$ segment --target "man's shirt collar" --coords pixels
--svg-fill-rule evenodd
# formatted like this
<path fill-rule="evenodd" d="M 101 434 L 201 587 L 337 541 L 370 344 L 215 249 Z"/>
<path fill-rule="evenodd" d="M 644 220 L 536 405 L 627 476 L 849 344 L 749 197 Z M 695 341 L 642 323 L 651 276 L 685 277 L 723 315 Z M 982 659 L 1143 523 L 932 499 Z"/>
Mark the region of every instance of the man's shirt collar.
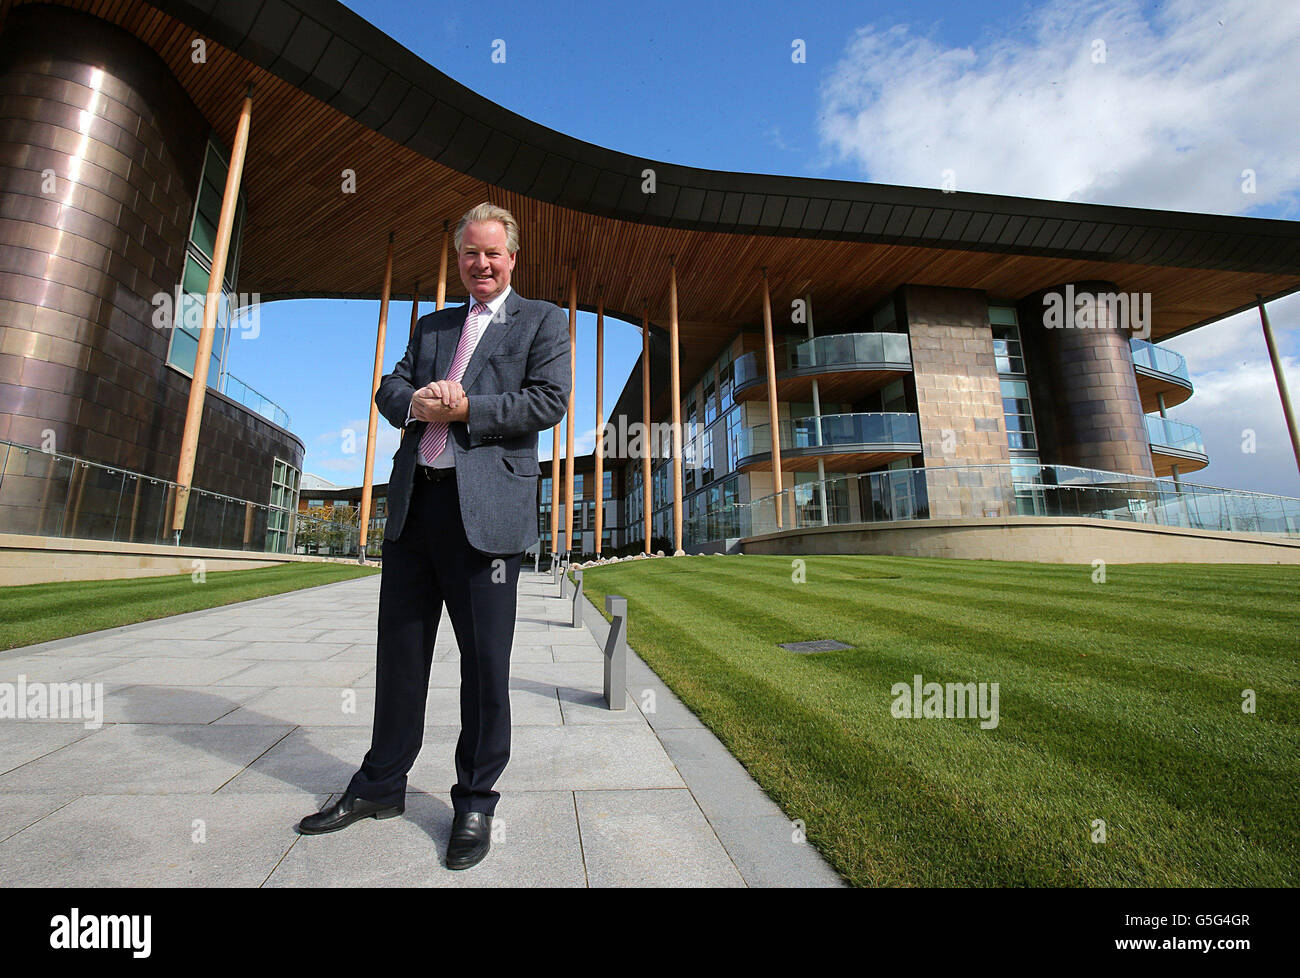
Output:
<path fill-rule="evenodd" d="M 490 319 L 495 316 L 511 292 L 511 286 L 507 285 L 499 295 L 486 303 L 488 307 Z M 471 310 L 475 301 L 471 299 L 470 304 Z"/>

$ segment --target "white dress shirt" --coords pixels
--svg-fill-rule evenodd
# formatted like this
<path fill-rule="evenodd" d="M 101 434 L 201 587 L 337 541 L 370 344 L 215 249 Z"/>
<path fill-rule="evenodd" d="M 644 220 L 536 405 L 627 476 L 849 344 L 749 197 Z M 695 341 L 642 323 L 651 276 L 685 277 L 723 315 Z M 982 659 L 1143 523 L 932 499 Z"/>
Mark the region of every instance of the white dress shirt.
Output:
<path fill-rule="evenodd" d="M 510 293 L 511 288 L 508 284 L 499 295 L 487 302 L 488 312 L 486 318 L 481 318 L 477 335 L 473 338 L 469 353 L 471 358 L 487 326 L 491 322 Z M 455 458 L 450 433 L 442 452 L 432 461 L 424 460 L 417 445 L 417 464 L 424 465 L 434 468 L 449 468 L 454 466 Z M 414 417 L 409 406 L 405 424 L 410 424 Z M 467 309 L 466 320 L 473 306 L 480 300 L 472 300 Z M 457 339 L 457 348 L 459 347 L 460 335 Z M 442 380 L 447 378 L 434 378 L 434 380 Z"/>

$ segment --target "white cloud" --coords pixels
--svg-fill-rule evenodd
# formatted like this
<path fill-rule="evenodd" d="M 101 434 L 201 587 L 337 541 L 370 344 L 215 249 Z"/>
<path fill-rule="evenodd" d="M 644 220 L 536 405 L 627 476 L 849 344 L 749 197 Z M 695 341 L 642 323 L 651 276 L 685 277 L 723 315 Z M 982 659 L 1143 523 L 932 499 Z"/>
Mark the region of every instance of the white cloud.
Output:
<path fill-rule="evenodd" d="M 592 427 L 580 433 L 575 430 L 574 449 L 575 459 L 592 452 L 595 448 L 596 432 L 596 426 Z M 551 462 L 550 443 L 547 439 L 542 439 L 546 444 L 547 450 L 543 457 L 539 448 L 539 459 L 541 463 Z M 566 435 L 563 429 L 561 435 L 561 463 L 565 458 L 565 443 Z"/>
<path fill-rule="evenodd" d="M 1267 352 L 1257 311 L 1251 310 L 1210 325 L 1163 344 L 1186 357 L 1195 392 L 1187 402 L 1169 411 L 1170 417 L 1200 426 L 1211 465 L 1186 477 L 1190 481 L 1300 497 L 1300 481 L 1271 364 Z M 1293 295 L 1269 304 L 1269 315 L 1294 405 L 1300 392 L 1300 360 L 1294 352 L 1300 342 L 1300 295 Z M 1243 451 L 1246 431 L 1253 432 L 1254 452 Z"/>
<path fill-rule="evenodd" d="M 903 26 L 861 28 L 823 83 L 821 137 L 832 156 L 856 162 L 872 182 L 939 187 L 943 170 L 954 169 L 958 190 L 1225 213 L 1245 213 L 1263 207 L 1296 209 L 1300 184 L 1300 108 L 1292 82 L 1300 41 L 1300 5 L 1290 0 L 1231 0 L 1211 6 L 1200 0 L 1175 0 L 1148 13 L 1131 0 L 1059 0 L 1026 13 L 1022 30 L 991 36 L 974 47 L 946 47 Z M 1241 175 L 1246 168 L 1257 173 L 1257 194 L 1242 194 Z M 1105 63 L 1093 63 L 1096 41 L 1105 42 Z"/>
<path fill-rule="evenodd" d="M 350 419 L 338 428 L 317 435 L 312 441 L 313 448 L 308 449 L 304 465 L 307 470 L 332 472 L 351 477 L 350 485 L 360 485 L 364 477 L 364 465 L 369 418 Z M 384 482 L 391 467 L 391 457 L 400 445 L 400 432 L 380 415 L 377 422 L 374 469 L 372 477 L 375 484 Z M 350 445 L 353 451 L 345 453 L 345 448 Z"/>
<path fill-rule="evenodd" d="M 1175 0 L 1151 10 L 1129 0 L 1057 0 L 1025 12 L 1020 22 L 969 47 L 950 47 L 905 26 L 861 28 L 822 83 L 820 137 L 829 157 L 855 163 L 872 182 L 939 187 L 946 169 L 955 172 L 957 190 L 1201 212 L 1290 216 L 1300 213 L 1300 105 L 1294 82 L 1300 39 L 1300 5 L 1292 0 Z M 1300 484 L 1257 314 L 1253 310 L 1196 331 L 1168 344 L 1186 356 L 1196 393 L 1170 415 L 1201 427 L 1211 464 L 1188 480 L 1300 496 Z M 1294 296 L 1269 304 L 1294 401 L 1300 393 L 1300 297 Z M 1257 193 L 1242 193 L 1242 170 L 1256 171 Z M 1242 452 L 1242 431 L 1256 432 L 1256 453 Z M 1105 42 L 1105 61 L 1094 64 L 1096 41 Z"/>

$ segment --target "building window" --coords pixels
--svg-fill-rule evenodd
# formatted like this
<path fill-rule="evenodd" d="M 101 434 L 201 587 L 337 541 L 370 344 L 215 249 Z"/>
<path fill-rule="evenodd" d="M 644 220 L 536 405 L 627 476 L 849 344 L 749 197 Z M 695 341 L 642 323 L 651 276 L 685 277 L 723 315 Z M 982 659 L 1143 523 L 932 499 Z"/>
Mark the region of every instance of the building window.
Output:
<path fill-rule="evenodd" d="M 608 500 L 614 498 L 613 483 L 613 473 L 609 469 L 603 472 L 602 498 Z"/>
<path fill-rule="evenodd" d="M 292 531 L 291 516 L 297 509 L 299 481 L 299 471 L 280 458 L 274 460 L 266 539 L 266 552 L 287 553 L 292 543 Z"/>
<path fill-rule="evenodd" d="M 1004 379 L 1000 381 L 1003 407 L 1009 447 L 1013 452 L 1033 452 L 1037 450 L 1028 386 L 1024 380 Z"/>
<path fill-rule="evenodd" d="M 227 163 L 216 142 L 209 140 L 184 260 L 180 304 L 174 311 L 167 362 L 193 378 L 222 200 L 227 174 Z M 222 373 L 228 344 L 232 303 L 229 293 L 234 290 L 240 253 L 244 207 L 242 192 L 237 205 L 218 306 L 216 324 L 207 376 L 207 386 L 217 390 L 222 390 Z"/>
<path fill-rule="evenodd" d="M 740 406 L 735 406 L 726 417 L 726 456 L 722 468 L 724 473 L 729 473 L 735 469 L 738 463 L 742 428 L 742 410 Z"/>
<path fill-rule="evenodd" d="M 822 494 L 817 472 L 795 472 L 794 496 L 797 515 L 797 526 L 812 526 L 822 524 Z M 844 473 L 826 472 L 826 493 L 830 524 L 847 523 L 849 510 L 848 481 Z"/>
<path fill-rule="evenodd" d="M 999 307 L 993 306 L 989 313 L 993 338 L 996 367 L 998 374 L 1006 374 L 1025 375 L 1025 369 L 1022 349 L 1017 326 L 1015 320 L 1015 309 L 1008 307 Z"/>
<path fill-rule="evenodd" d="M 724 353 L 719 367 L 718 382 L 719 391 L 720 411 L 725 413 L 734 405 L 733 395 L 734 383 L 734 363 L 731 358 L 730 347 Z"/>
<path fill-rule="evenodd" d="M 706 427 L 714 422 L 717 416 L 717 406 L 715 398 L 716 390 L 712 367 L 705 375 L 704 382 L 704 423 Z"/>

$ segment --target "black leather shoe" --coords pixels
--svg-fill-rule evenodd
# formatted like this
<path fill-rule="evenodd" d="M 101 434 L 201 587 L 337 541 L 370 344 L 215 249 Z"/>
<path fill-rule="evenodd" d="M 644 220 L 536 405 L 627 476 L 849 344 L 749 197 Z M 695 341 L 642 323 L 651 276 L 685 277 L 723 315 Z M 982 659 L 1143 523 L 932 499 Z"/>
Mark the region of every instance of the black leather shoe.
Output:
<path fill-rule="evenodd" d="M 447 852 L 446 863 L 447 868 L 453 870 L 466 869 L 480 862 L 488 853 L 490 846 L 491 822 L 493 817 L 479 812 L 469 812 L 454 814 Z"/>
<path fill-rule="evenodd" d="M 345 792 L 339 800 L 317 813 L 303 818 L 297 827 L 300 834 L 321 834 L 340 830 L 363 818 L 385 819 L 400 816 L 404 811 L 404 805 L 384 805 L 363 799 L 349 792 Z"/>

